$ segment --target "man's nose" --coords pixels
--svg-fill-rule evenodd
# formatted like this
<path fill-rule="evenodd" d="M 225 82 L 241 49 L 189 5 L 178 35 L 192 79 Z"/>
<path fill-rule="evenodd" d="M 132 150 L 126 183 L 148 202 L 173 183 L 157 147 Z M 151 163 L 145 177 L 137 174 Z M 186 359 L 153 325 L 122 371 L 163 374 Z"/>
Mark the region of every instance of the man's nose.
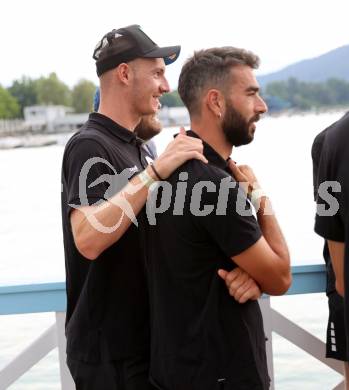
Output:
<path fill-rule="evenodd" d="M 256 107 L 257 111 L 258 112 L 262 114 L 267 112 L 268 111 L 268 107 L 266 103 L 261 96 L 258 96 L 258 102 Z"/>
<path fill-rule="evenodd" d="M 161 82 L 160 88 L 162 93 L 166 93 L 170 91 L 169 83 L 168 82 L 166 78 L 164 78 L 162 84 Z"/>

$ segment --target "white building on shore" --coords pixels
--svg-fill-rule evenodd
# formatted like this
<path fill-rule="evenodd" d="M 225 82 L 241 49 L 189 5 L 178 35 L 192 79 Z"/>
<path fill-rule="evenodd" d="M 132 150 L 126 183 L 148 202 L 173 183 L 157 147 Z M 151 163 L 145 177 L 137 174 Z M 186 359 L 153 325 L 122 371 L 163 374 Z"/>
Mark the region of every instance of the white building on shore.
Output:
<path fill-rule="evenodd" d="M 19 136 L 29 134 L 46 134 L 72 132 L 76 130 L 84 124 L 88 118 L 89 113 L 74 113 L 72 108 L 60 105 L 37 105 L 24 107 L 24 119 L 4 120 L 0 120 L 0 137 L 11 136 Z M 163 107 L 159 112 L 158 116 L 164 127 L 173 126 L 184 126 L 190 123 L 188 111 L 185 107 Z"/>
<path fill-rule="evenodd" d="M 24 117 L 26 126 L 34 131 L 43 131 L 52 133 L 53 132 L 58 132 L 71 131 L 81 126 L 88 118 L 88 113 L 76 114 L 73 113 L 73 108 L 59 105 L 54 105 L 42 106 L 38 105 L 35 106 L 24 107 Z"/>

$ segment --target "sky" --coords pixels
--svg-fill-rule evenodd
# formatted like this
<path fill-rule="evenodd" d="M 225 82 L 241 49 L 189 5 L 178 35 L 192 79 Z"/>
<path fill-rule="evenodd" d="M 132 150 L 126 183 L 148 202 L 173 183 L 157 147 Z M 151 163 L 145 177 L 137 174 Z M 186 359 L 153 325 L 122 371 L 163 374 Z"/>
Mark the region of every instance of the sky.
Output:
<path fill-rule="evenodd" d="M 338 47 L 349 44 L 348 24 L 349 0 L 229 0 L 202 1 L 190 0 L 163 1 L 155 0 L 100 0 L 96 1 L 84 0 L 29 0 L 0 0 L 1 11 L 0 34 L 0 85 L 7 87 L 15 80 L 25 76 L 36 78 L 56 72 L 59 78 L 71 87 L 83 78 L 98 82 L 92 57 L 93 50 L 99 39 L 110 30 L 132 24 L 140 24 L 143 29 L 158 45 L 166 46 L 179 44 L 183 47 L 179 59 L 166 69 L 171 88 L 176 88 L 180 70 L 185 59 L 198 49 L 227 45 L 245 48 L 253 51 L 261 57 L 261 65 L 256 74 L 264 74 L 277 70 L 300 60 L 317 56 Z"/>

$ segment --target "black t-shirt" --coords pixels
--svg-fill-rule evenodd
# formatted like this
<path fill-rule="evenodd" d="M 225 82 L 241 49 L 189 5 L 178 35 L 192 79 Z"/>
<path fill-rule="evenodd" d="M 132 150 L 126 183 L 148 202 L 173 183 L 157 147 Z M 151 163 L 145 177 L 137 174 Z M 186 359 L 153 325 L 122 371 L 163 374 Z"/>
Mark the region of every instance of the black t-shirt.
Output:
<path fill-rule="evenodd" d="M 66 331 L 67 337 L 67 352 L 71 357 L 89 362 L 98 362 L 102 359 L 109 360 L 122 358 L 137 354 L 149 353 L 149 315 L 148 294 L 143 262 L 140 250 L 139 231 L 133 223 L 122 237 L 93 261 L 86 259 L 78 252 L 73 239 L 70 221 L 70 215 L 73 205 L 89 205 L 105 200 L 120 190 L 134 174 L 143 170 L 147 164 L 141 142 L 133 133 L 115 123 L 109 118 L 98 113 L 92 113 L 84 126 L 69 140 L 64 153 L 62 171 L 62 212 L 66 273 L 67 303 Z"/>
<path fill-rule="evenodd" d="M 171 390 L 179 389 L 204 390 L 224 389 L 245 390 L 269 389 L 269 382 L 265 351 L 265 338 L 261 313 L 258 302 L 250 301 L 244 304 L 237 303 L 229 294 L 225 284 L 216 273 L 220 267 L 230 271 L 235 265 L 230 257 L 239 254 L 255 243 L 262 235 L 244 195 L 235 187 L 222 194 L 217 205 L 222 178 L 225 183 L 236 184 L 228 172 L 227 163 L 206 143 L 203 152 L 209 161 L 207 165 L 197 160 L 188 161 L 171 175 L 166 186 L 172 186 L 172 196 L 165 187 L 161 196 L 154 195 L 155 203 L 162 211 L 156 215 L 156 224 L 151 216 L 148 221 L 144 220 L 142 226 L 149 283 L 151 314 L 151 380 L 160 388 Z M 236 210 L 237 199 L 243 202 L 247 216 L 240 216 Z M 176 187 L 187 184 L 185 196 Z M 202 191 L 201 203 L 198 195 L 203 185 L 209 186 Z M 151 215 L 151 201 L 146 214 Z M 197 136 L 192 132 L 188 132 L 192 136 Z M 227 199 L 227 208 L 223 207 Z M 208 207 L 215 210 L 210 213 Z"/>
<path fill-rule="evenodd" d="M 327 195 L 322 195 L 319 190 L 317 197 L 317 204 L 325 207 L 326 214 L 334 214 L 332 215 L 320 215 L 318 209 L 315 222 L 315 231 L 326 240 L 331 240 L 339 242 L 345 242 L 344 277 L 347 282 L 349 275 L 349 176 L 349 115 L 348 113 L 327 130 L 324 141 L 319 163 L 318 180 L 319 185 L 325 181 L 336 182 L 340 184 L 340 190 L 328 188 Z M 349 340 L 349 309 L 347 304 L 349 295 L 349 283 L 345 283 L 345 313 L 347 336 L 347 344 Z M 336 208 L 328 194 L 337 201 L 338 211 L 336 212 Z"/>
<path fill-rule="evenodd" d="M 316 202 L 319 183 L 319 170 L 320 158 L 325 138 L 327 132 L 334 124 L 318 134 L 315 138 L 312 146 L 311 153 L 313 165 L 313 182 L 314 198 Z M 326 283 L 326 294 L 328 295 L 336 291 L 335 284 L 335 276 L 329 252 L 327 241 L 325 239 L 323 251 L 323 255 L 326 265 L 327 274 Z"/>

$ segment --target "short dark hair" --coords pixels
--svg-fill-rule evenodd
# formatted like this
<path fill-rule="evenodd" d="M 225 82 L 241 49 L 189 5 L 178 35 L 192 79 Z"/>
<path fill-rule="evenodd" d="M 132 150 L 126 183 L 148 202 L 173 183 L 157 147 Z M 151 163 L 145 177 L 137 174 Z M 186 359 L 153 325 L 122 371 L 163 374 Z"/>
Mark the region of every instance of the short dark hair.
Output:
<path fill-rule="evenodd" d="M 253 53 L 243 49 L 232 47 L 222 47 L 196 51 L 185 63 L 183 67 L 179 78 L 178 91 L 181 98 L 191 114 L 200 114 L 200 98 L 205 89 L 212 88 L 217 88 L 224 89 L 226 85 L 230 82 L 231 73 L 229 71 L 232 67 L 240 65 L 246 65 L 256 70 L 259 65 L 259 57 Z"/>

